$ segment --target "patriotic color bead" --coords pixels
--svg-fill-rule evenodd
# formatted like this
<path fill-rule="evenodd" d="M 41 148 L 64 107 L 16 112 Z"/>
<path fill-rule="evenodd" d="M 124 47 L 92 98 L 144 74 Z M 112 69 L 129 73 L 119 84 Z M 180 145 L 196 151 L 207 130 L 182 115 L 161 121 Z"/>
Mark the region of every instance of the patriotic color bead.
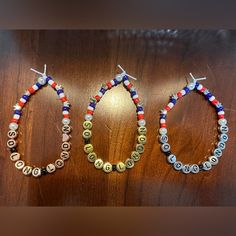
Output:
<path fill-rule="evenodd" d="M 146 142 L 146 136 L 147 130 L 145 126 L 146 124 L 143 107 L 143 105 L 140 101 L 137 91 L 129 80 L 129 77 L 134 78 L 129 75 L 120 67 L 122 69 L 123 73 L 116 75 L 114 79 L 106 83 L 102 84 L 102 85 L 98 92 L 95 96 L 91 98 L 85 115 L 85 120 L 83 124 L 84 131 L 82 135 L 84 139 L 85 144 L 84 148 L 84 152 L 87 154 L 87 158 L 89 162 L 94 163 L 95 168 L 103 170 L 105 173 L 109 173 L 113 171 L 123 172 L 127 169 L 131 169 L 134 165 L 140 158 L 140 154 L 144 152 L 144 145 Z M 137 131 L 138 131 L 137 144 L 134 151 L 131 154 L 130 158 L 127 158 L 125 162 L 119 162 L 116 164 L 112 164 L 108 162 L 103 162 L 102 158 L 97 158 L 97 156 L 93 149 L 93 145 L 89 142 L 92 136 L 92 122 L 94 111 L 95 113 L 96 106 L 107 91 L 123 82 L 124 87 L 128 90 L 136 108 L 138 128 Z"/>
<path fill-rule="evenodd" d="M 193 173 L 194 174 L 198 173 L 203 170 L 204 171 L 209 171 L 213 166 L 218 165 L 219 159 L 222 155 L 222 151 L 225 149 L 226 145 L 225 143 L 228 141 L 228 137 L 227 132 L 228 134 L 229 129 L 227 125 L 227 121 L 225 118 L 225 114 L 224 109 L 221 103 L 202 85 L 197 82 L 198 80 L 202 80 L 206 78 L 195 79 L 191 73 L 192 81 L 182 90 L 171 96 L 168 104 L 165 108 L 160 111 L 160 116 L 159 141 L 161 144 L 161 150 L 166 154 L 168 163 L 172 164 L 174 169 L 180 171 L 185 174 Z M 186 95 L 192 90 L 196 90 L 200 93 L 204 95 L 205 99 L 209 101 L 210 103 L 216 110 L 218 121 L 219 129 L 218 143 L 216 143 L 216 148 L 212 151 L 213 155 L 209 157 L 207 161 L 202 162 L 200 165 L 196 164 L 183 164 L 177 160 L 175 155 L 171 154 L 171 150 L 170 145 L 166 142 L 168 142 L 166 123 L 167 113 L 171 110 L 179 99 Z"/>
<path fill-rule="evenodd" d="M 52 173 L 58 168 L 62 168 L 64 165 L 64 160 L 68 159 L 70 155 L 68 151 L 70 149 L 71 145 L 69 141 L 71 137 L 67 134 L 71 132 L 71 127 L 69 126 L 70 120 L 69 118 L 70 104 L 67 99 L 61 86 L 54 82 L 52 78 L 46 75 L 46 64 L 44 68 L 44 73 L 39 72 L 33 69 L 30 69 L 37 73 L 41 75 L 38 79 L 36 83 L 28 89 L 14 106 L 13 116 L 9 125 L 9 129 L 8 134 L 9 139 L 7 145 L 11 152 L 10 159 L 11 161 L 15 162 L 15 167 L 20 170 L 22 170 L 22 173 L 27 176 L 31 175 L 36 178 L 48 173 Z M 44 85 L 48 84 L 56 91 L 58 96 L 62 103 L 62 117 L 63 115 L 62 124 L 63 124 L 62 131 L 62 150 L 65 149 L 65 151 L 62 151 L 60 158 L 56 160 L 55 164 L 47 164 L 46 168 L 42 167 L 41 168 L 37 167 L 33 167 L 26 165 L 24 161 L 20 160 L 20 155 L 17 151 L 17 146 L 16 148 L 17 143 L 15 139 L 17 138 L 17 134 L 16 130 L 18 129 L 18 123 L 21 117 L 22 113 L 22 109 L 29 100 L 31 96 L 44 86 Z"/>

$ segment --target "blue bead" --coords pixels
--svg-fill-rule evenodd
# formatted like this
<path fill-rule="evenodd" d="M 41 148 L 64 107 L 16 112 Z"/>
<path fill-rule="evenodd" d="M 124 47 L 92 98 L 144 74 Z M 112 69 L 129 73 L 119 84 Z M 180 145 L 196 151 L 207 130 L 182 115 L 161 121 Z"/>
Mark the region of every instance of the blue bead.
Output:
<path fill-rule="evenodd" d="M 165 114 L 161 114 L 160 117 L 162 119 L 166 119 L 166 115 Z"/>
<path fill-rule="evenodd" d="M 212 98 L 212 94 L 210 93 L 209 93 L 204 96 L 208 99 L 210 99 L 211 96 Z"/>
<path fill-rule="evenodd" d="M 171 98 L 170 101 L 171 103 L 176 104 L 176 102 L 177 100 L 173 98 Z"/>
<path fill-rule="evenodd" d="M 137 109 L 137 111 L 143 111 L 143 108 L 138 106 Z"/>
<path fill-rule="evenodd" d="M 105 94 L 106 90 L 103 88 L 101 88 L 100 91 L 102 94 Z"/>
<path fill-rule="evenodd" d="M 195 84 L 195 88 L 197 88 L 200 84 L 197 82 Z"/>
<path fill-rule="evenodd" d="M 52 79 L 49 75 L 46 79 L 47 84 L 49 80 L 53 80 Z"/>
<path fill-rule="evenodd" d="M 130 92 L 131 96 L 132 97 L 136 95 L 137 93 L 135 91 L 131 91 L 133 92 Z"/>
<path fill-rule="evenodd" d="M 124 75 L 123 77 L 123 81 L 128 80 L 129 79 L 127 75 Z"/>
<path fill-rule="evenodd" d="M 68 107 L 63 106 L 62 110 L 65 111 L 69 111 L 70 108 Z"/>
<path fill-rule="evenodd" d="M 15 114 L 21 115 L 21 111 L 19 110 L 15 110 L 14 113 Z"/>
<path fill-rule="evenodd" d="M 26 100 L 27 101 L 28 101 L 29 97 L 28 95 L 23 95 L 22 98 Z"/>
<path fill-rule="evenodd" d="M 188 87 L 184 87 L 184 89 L 186 93 L 186 94 L 190 92 L 190 89 Z"/>
<path fill-rule="evenodd" d="M 220 108 L 216 107 L 217 112 L 224 111 L 223 107 L 218 107 Z"/>
<path fill-rule="evenodd" d="M 96 104 L 94 103 L 90 103 L 89 106 L 93 107 L 95 110 Z"/>
<path fill-rule="evenodd" d="M 37 82 L 36 85 L 39 89 L 40 88 L 43 86 L 41 84 Z"/>
<path fill-rule="evenodd" d="M 112 80 L 114 81 L 115 85 L 118 85 L 119 81 L 118 83 L 117 79 Z"/>
<path fill-rule="evenodd" d="M 59 89 L 58 91 L 57 89 L 57 93 L 58 95 L 64 92 L 62 89 Z"/>

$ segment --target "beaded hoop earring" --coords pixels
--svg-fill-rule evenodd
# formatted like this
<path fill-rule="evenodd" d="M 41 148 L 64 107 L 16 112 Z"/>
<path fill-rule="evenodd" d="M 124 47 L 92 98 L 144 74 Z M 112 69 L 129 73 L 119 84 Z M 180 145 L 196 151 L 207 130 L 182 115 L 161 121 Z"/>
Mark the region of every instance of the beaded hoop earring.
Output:
<path fill-rule="evenodd" d="M 161 148 L 162 152 L 164 152 L 167 157 L 167 162 L 173 165 L 173 168 L 178 171 L 181 171 L 186 174 L 191 173 L 195 174 L 202 170 L 206 171 L 210 170 L 213 166 L 218 165 L 219 159 L 222 155 L 222 151 L 225 149 L 228 138 L 227 134 L 229 129 L 227 125 L 227 121 L 224 116 L 225 114 L 224 109 L 222 105 L 204 86 L 197 82 L 198 81 L 206 79 L 206 77 L 196 79 L 190 72 L 190 74 L 192 81 L 188 83 L 189 84 L 176 94 L 171 96 L 168 104 L 165 108 L 161 110 L 160 119 L 159 140 L 161 144 Z M 204 95 L 207 100 L 215 107 L 217 113 L 218 119 L 218 123 L 219 127 L 218 128 L 219 133 L 218 138 L 219 141 L 214 149 L 212 153 L 213 155 L 209 157 L 207 161 L 204 161 L 200 164 L 181 164 L 183 163 L 177 160 L 175 155 L 171 153 L 170 145 L 168 142 L 167 130 L 166 121 L 167 113 L 173 108 L 177 101 L 177 100 L 186 95 L 193 90 L 195 90 Z"/>
<path fill-rule="evenodd" d="M 27 176 L 31 175 L 35 177 L 39 177 L 48 173 L 52 173 L 64 166 L 64 161 L 70 157 L 69 151 L 71 147 L 69 140 L 71 138 L 69 134 L 72 129 L 70 125 L 69 127 L 70 121 L 69 111 L 70 109 L 70 104 L 68 100 L 63 91 L 62 86 L 58 85 L 51 77 L 46 75 L 46 65 L 44 65 L 44 72 L 42 73 L 35 70 L 31 68 L 31 70 L 40 75 L 37 82 L 31 87 L 25 91 L 25 92 L 18 102 L 14 106 L 14 112 L 13 117 L 9 126 L 8 136 L 9 140 L 7 141 L 7 145 L 11 152 L 10 159 L 15 163 L 15 167 L 19 170 L 21 170 L 23 174 Z M 18 123 L 22 113 L 23 108 L 29 99 L 31 95 L 35 93 L 46 84 L 49 84 L 57 93 L 63 105 L 62 110 L 63 119 L 62 120 L 62 143 L 61 147 L 62 151 L 59 159 L 56 160 L 55 163 L 51 163 L 46 166 L 41 168 L 34 166 L 33 167 L 28 165 L 22 160 L 20 160 L 20 155 L 17 151 L 17 143 L 16 139 L 18 135 L 17 128 L 18 130 Z"/>
<path fill-rule="evenodd" d="M 147 130 L 145 126 L 146 123 L 144 119 L 144 114 L 143 105 L 140 101 L 136 90 L 132 84 L 129 80 L 129 78 L 136 79 L 126 73 L 124 69 L 119 65 L 117 66 L 122 70 L 121 74 L 116 75 L 115 79 L 110 81 L 105 84 L 102 84 L 102 86 L 98 93 L 94 97 L 90 98 L 90 102 L 88 106 L 86 115 L 85 116 L 85 120 L 83 124 L 84 131 L 83 136 L 85 143 L 84 150 L 87 155 L 88 161 L 94 164 L 95 168 L 99 169 L 103 169 L 104 173 L 109 173 L 113 171 L 123 172 L 127 169 L 132 168 L 136 162 L 140 159 L 140 154 L 144 153 L 144 145 L 146 142 L 146 136 Z M 91 120 L 93 119 L 93 115 L 97 104 L 101 99 L 105 93 L 113 87 L 121 83 L 122 81 L 124 86 L 130 93 L 133 101 L 136 106 L 137 111 L 138 127 L 138 136 L 137 140 L 138 142 L 135 149 L 131 154 L 130 158 L 126 159 L 125 163 L 120 161 L 116 164 L 112 164 L 108 162 L 104 163 L 102 159 L 97 157 L 96 153 L 93 150 L 93 146 L 90 142 L 92 135 L 92 124 Z"/>

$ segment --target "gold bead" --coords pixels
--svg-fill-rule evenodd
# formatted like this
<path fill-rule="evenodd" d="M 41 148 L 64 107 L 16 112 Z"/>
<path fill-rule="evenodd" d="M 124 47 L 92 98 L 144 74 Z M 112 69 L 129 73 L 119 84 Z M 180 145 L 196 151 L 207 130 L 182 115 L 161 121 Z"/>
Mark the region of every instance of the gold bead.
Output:
<path fill-rule="evenodd" d="M 101 159 L 96 159 L 96 161 L 94 163 L 95 168 L 100 169 L 104 168 L 103 167 L 103 160 Z"/>
<path fill-rule="evenodd" d="M 88 154 L 87 158 L 89 162 L 95 162 L 97 158 L 97 156 L 95 152 L 92 152 Z"/>
<path fill-rule="evenodd" d="M 141 154 L 142 153 L 144 152 L 144 145 L 142 144 L 137 144 L 136 147 L 136 151 Z"/>
<path fill-rule="evenodd" d="M 84 121 L 83 124 L 83 128 L 86 129 L 91 129 L 92 127 L 92 122 L 90 121 Z"/>
<path fill-rule="evenodd" d="M 109 162 L 105 162 L 107 163 L 104 163 L 103 167 L 103 171 L 107 173 L 110 173 L 112 170 L 112 166 Z"/>
<path fill-rule="evenodd" d="M 146 135 L 147 132 L 147 128 L 145 126 L 142 126 L 138 127 L 138 133 L 141 135 Z"/>
<path fill-rule="evenodd" d="M 91 144 L 86 144 L 84 147 L 84 152 L 88 154 L 89 153 L 93 152 L 93 145 Z"/>
<path fill-rule="evenodd" d="M 129 158 L 125 161 L 126 168 L 130 168 L 134 167 L 134 160 Z"/>
<path fill-rule="evenodd" d="M 124 172 L 126 169 L 126 167 L 124 163 L 122 162 L 118 162 L 116 166 L 117 171 L 120 172 Z"/>
<path fill-rule="evenodd" d="M 135 151 L 134 150 L 131 154 L 131 159 L 135 161 L 136 161 L 140 160 L 140 156 L 139 152 Z"/>
<path fill-rule="evenodd" d="M 138 143 L 143 144 L 147 143 L 146 142 L 146 136 L 142 135 L 138 136 Z"/>
<path fill-rule="evenodd" d="M 83 131 L 83 138 L 86 139 L 90 139 L 92 135 L 92 132 L 88 129 L 87 129 Z"/>

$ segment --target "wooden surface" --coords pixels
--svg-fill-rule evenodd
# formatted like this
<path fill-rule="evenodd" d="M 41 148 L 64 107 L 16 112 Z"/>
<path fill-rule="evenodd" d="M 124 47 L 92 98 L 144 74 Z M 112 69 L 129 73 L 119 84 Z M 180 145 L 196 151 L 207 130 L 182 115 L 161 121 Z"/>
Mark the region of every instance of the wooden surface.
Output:
<path fill-rule="evenodd" d="M 0 31 L 0 86 L 1 90 L 0 103 L 0 206 L 168 206 L 227 206 L 236 205 L 236 153 L 235 149 L 236 117 L 236 49 L 235 45 L 236 31 L 177 31 L 165 32 L 156 30 L 151 32 L 145 31 Z M 36 80 L 37 76 L 29 70 L 31 66 L 41 71 L 45 62 L 48 66 L 49 74 L 60 84 L 62 84 L 72 106 L 71 110 L 73 131 L 72 136 L 72 158 L 66 162 L 65 167 L 54 174 L 37 179 L 23 176 L 9 159 L 9 152 L 6 147 L 8 125 L 12 114 L 13 106 L 27 88 Z M 168 165 L 157 141 L 157 130 L 159 126 L 159 111 L 167 102 L 170 95 L 185 86 L 189 71 L 198 76 L 207 76 L 208 80 L 202 82 L 224 105 L 230 129 L 229 140 L 219 165 L 208 172 L 203 172 L 197 175 L 186 175 L 175 171 Z M 107 174 L 94 168 L 87 160 L 83 151 L 82 128 L 83 119 L 90 96 L 95 94 L 101 83 L 112 79 L 118 71 L 116 64 L 121 64 L 130 74 L 138 78 L 134 83 L 144 104 L 148 131 L 146 149 L 141 159 L 134 168 L 121 174 L 117 173 Z M 20 124 L 19 150 L 24 159 L 35 165 L 44 165 L 55 160 L 60 155 L 61 135 L 61 105 L 55 93 L 49 86 L 38 92 L 25 107 Z M 182 162 L 194 163 L 204 159 L 210 152 L 216 140 L 217 128 L 215 111 L 204 98 L 196 93 L 192 93 L 180 101 L 168 117 L 169 136 L 172 150 Z M 124 87 L 120 85 L 106 94 L 95 110 L 92 142 L 98 155 L 105 160 L 113 161 L 124 160 L 130 155 L 136 141 L 136 118 L 135 107 Z"/>

